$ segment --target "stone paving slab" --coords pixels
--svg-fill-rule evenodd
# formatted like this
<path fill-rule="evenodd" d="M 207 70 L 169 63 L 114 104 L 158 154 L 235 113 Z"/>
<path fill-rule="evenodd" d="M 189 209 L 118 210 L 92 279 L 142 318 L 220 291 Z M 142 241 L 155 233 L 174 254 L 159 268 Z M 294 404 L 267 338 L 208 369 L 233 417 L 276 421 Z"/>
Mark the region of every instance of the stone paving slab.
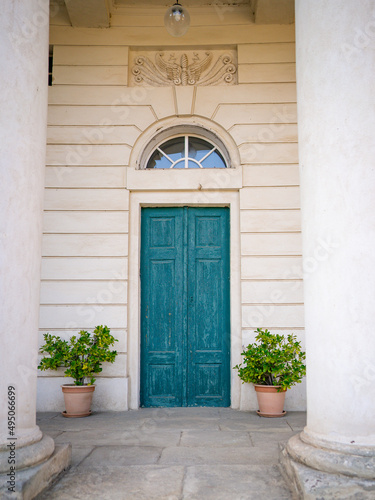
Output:
<path fill-rule="evenodd" d="M 140 415 L 139 412 L 133 411 L 127 412 L 110 412 L 112 413 L 109 418 L 108 412 L 98 413 L 94 413 L 90 416 L 86 418 L 65 418 L 59 413 L 50 414 L 50 418 L 47 413 L 38 414 L 38 420 L 43 426 L 43 430 L 54 430 L 57 428 L 66 431 L 79 431 L 93 429 L 110 426 L 110 430 L 125 430 L 124 422 L 126 422 L 126 429 L 132 430 L 152 425 L 153 420 L 155 420 L 150 413 Z"/>
<path fill-rule="evenodd" d="M 120 467 L 132 465 L 148 465 L 157 463 L 162 453 L 162 448 L 143 446 L 108 446 L 104 447 L 97 447 L 84 459 L 80 465 L 80 470 L 90 470 L 94 467 Z"/>
<path fill-rule="evenodd" d="M 82 431 L 76 432 L 68 431 L 61 434 L 55 439 L 55 443 L 64 443 L 69 442 L 74 443 L 74 446 L 86 446 L 93 443 L 97 446 L 117 445 L 130 446 L 153 446 L 160 447 L 175 446 L 179 443 L 181 435 L 181 430 L 160 430 L 156 428 L 147 430 L 143 429 L 130 431 L 104 431 L 103 429 Z"/>
<path fill-rule="evenodd" d="M 167 416 L 188 418 L 193 417 L 206 418 L 210 418 L 219 417 L 223 410 L 229 410 L 229 413 L 233 411 L 232 409 L 215 407 L 178 407 L 174 408 L 141 408 L 142 415 L 145 411 L 155 415 L 159 418 L 163 416 Z M 135 410 L 135 412 L 139 411 L 139 410 Z"/>
<path fill-rule="evenodd" d="M 88 446 L 80 447 L 74 446 L 71 450 L 71 459 L 70 466 L 73 467 L 77 466 L 85 458 L 91 453 L 94 448 L 94 446 Z M 58 445 L 58 443 L 56 443 L 56 438 L 57 436 L 62 434 L 62 431 L 58 431 L 54 432 L 49 431 L 44 433 L 48 435 L 51 437 L 55 440 L 55 444 Z M 56 433 L 56 436 L 52 435 Z"/>
<path fill-rule="evenodd" d="M 233 446 L 237 447 L 252 446 L 252 444 L 249 433 L 240 431 L 196 430 L 189 430 L 187 431 L 183 431 L 181 437 L 180 446 L 189 446 L 222 447 Z"/>
<path fill-rule="evenodd" d="M 290 491 L 285 485 L 283 478 L 277 466 L 237 465 L 227 466 L 223 465 L 215 466 L 206 465 L 198 467 L 188 467 L 185 479 L 182 500 L 196 500 L 200 499 L 209 500 L 291 500 L 292 498 Z"/>
<path fill-rule="evenodd" d="M 93 446 L 78 447 L 74 446 L 72 449 L 72 453 L 71 466 L 72 468 L 78 466 L 86 457 L 90 455 L 90 453 L 96 448 Z"/>
<path fill-rule="evenodd" d="M 38 422 L 42 422 L 52 419 L 50 418 L 54 418 L 61 413 L 57 412 L 38 412 L 37 414 L 37 418 Z"/>
<path fill-rule="evenodd" d="M 244 412 L 246 416 L 241 416 L 240 418 L 226 417 L 221 417 L 219 421 L 219 426 L 221 430 L 226 430 L 253 431 L 264 430 L 277 432 L 281 430 L 290 431 L 291 427 L 285 417 L 277 418 L 265 418 L 259 417 L 254 411 L 253 414 Z"/>
<path fill-rule="evenodd" d="M 289 438 L 296 434 L 295 432 L 291 431 L 270 432 L 266 432 L 262 431 L 263 432 L 250 432 L 251 441 L 255 447 L 272 447 L 275 451 L 278 450 L 278 443 L 282 443 L 287 442 Z"/>
<path fill-rule="evenodd" d="M 196 430 L 206 429 L 207 430 L 219 431 L 219 422 L 218 418 L 214 419 L 208 418 L 204 419 L 201 417 L 189 417 L 185 418 L 181 417 L 169 417 L 163 418 L 159 421 L 153 420 L 150 421 L 149 426 L 156 425 L 159 430 L 167 430 L 178 429 L 179 431 Z"/>
<path fill-rule="evenodd" d="M 220 408 L 219 410 L 219 414 L 220 418 L 227 419 L 232 419 L 237 421 L 253 419 L 258 420 L 260 417 L 257 415 L 255 411 L 244 411 L 234 410 L 230 408 Z"/>
<path fill-rule="evenodd" d="M 238 464 L 274 464 L 278 463 L 278 452 L 268 447 L 256 448 L 251 446 L 247 447 L 224 447 L 220 448 L 200 447 L 184 447 L 169 447 L 164 449 L 160 458 L 159 463 L 165 465 L 194 465 L 217 464 L 235 465 Z"/>
<path fill-rule="evenodd" d="M 296 432 L 300 432 L 303 430 L 306 425 L 306 413 L 304 412 L 289 412 L 285 417 L 288 423 L 292 430 Z"/>
<path fill-rule="evenodd" d="M 56 443 L 72 443 L 72 467 L 61 480 L 37 500 L 91 500 L 97 498 L 101 500 L 221 500 L 288 500 L 292 498 L 277 466 L 279 455 L 278 444 L 294 434 L 293 429 L 304 425 L 305 414 L 297 414 L 278 419 L 261 418 L 254 412 L 242 412 L 226 408 L 156 408 L 125 412 L 98 412 L 87 418 L 67 419 L 56 413 L 38 415 L 38 422 L 43 432 L 53 434 Z"/>
<path fill-rule="evenodd" d="M 79 468 L 67 473 L 52 489 L 39 496 L 37 500 L 91 500 L 95 499 L 106 500 L 177 500 L 181 499 L 183 481 L 185 472 L 183 467 L 167 467 L 150 465 L 148 466 L 132 466 L 112 468 L 108 467 L 79 470 Z"/>

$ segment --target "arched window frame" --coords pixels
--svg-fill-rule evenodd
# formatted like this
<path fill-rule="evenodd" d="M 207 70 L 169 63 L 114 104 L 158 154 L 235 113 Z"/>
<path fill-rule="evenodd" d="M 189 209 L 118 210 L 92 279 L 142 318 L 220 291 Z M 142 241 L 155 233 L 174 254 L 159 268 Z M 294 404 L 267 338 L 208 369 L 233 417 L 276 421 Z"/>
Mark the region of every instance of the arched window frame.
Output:
<path fill-rule="evenodd" d="M 139 163 L 139 168 L 142 170 L 152 170 L 167 171 L 171 169 L 167 168 L 159 168 L 155 169 L 151 168 L 146 168 L 151 157 L 158 148 L 166 142 L 175 138 L 183 136 L 188 137 L 192 137 L 206 141 L 213 146 L 213 149 L 216 149 L 223 160 L 227 169 L 231 168 L 231 163 L 230 156 L 224 144 L 216 134 L 202 127 L 194 125 L 182 125 L 165 129 L 151 139 L 147 146 L 143 151 Z M 215 168 L 202 168 L 201 171 L 217 170 Z M 199 170 L 185 168 L 179 170 Z M 223 170 L 223 168 L 219 168 L 218 170 Z M 172 170 L 176 170 L 173 167 Z"/>
<path fill-rule="evenodd" d="M 162 140 L 150 154 L 146 161 L 146 169 L 151 169 L 151 168 L 167 170 L 170 169 L 179 169 L 202 168 L 200 169 L 228 168 L 227 162 L 224 155 L 218 146 L 214 143 L 201 135 L 193 134 L 178 134 L 163 140 Z M 198 160 L 194 157 L 190 155 L 190 146 L 194 139 L 204 141 L 210 148 L 206 154 Z M 163 146 L 171 143 L 174 139 L 178 139 L 183 137 L 183 141 L 180 141 L 181 145 L 181 152 L 177 152 L 182 156 L 174 160 L 169 154 L 168 154 Z M 167 160 L 170 163 L 163 167 L 150 167 L 149 165 L 153 158 L 157 153 Z M 205 161 L 212 157 L 212 155 L 216 155 L 220 166 L 214 167 L 204 165 Z M 195 166 L 191 166 L 192 163 Z"/>

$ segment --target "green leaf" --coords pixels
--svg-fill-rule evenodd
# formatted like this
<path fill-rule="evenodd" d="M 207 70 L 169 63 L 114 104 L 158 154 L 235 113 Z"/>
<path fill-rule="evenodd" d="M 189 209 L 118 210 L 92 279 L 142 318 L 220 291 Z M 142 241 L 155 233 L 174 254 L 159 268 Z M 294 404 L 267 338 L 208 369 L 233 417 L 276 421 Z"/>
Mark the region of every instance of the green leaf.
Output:
<path fill-rule="evenodd" d="M 44 334 L 44 342 L 39 351 L 49 355 L 42 358 L 38 367 L 40 370 L 58 370 L 61 366 L 66 368 L 64 372 L 65 376 L 74 378 L 74 385 L 84 385 L 86 379 L 89 379 L 89 385 L 95 382 L 93 375 L 102 372 L 102 362 L 107 362 L 114 363 L 118 351 L 109 349 L 118 341 L 111 335 L 108 327 L 100 325 L 95 328 L 93 334 L 83 330 L 81 330 L 77 336 L 73 336 L 67 341 L 63 340 L 59 337 L 48 334 Z"/>
<path fill-rule="evenodd" d="M 258 383 L 264 385 L 281 385 L 281 390 L 289 388 L 297 383 L 300 383 L 306 374 L 306 367 L 303 362 L 306 357 L 305 352 L 302 351 L 301 344 L 297 340 L 295 335 L 289 333 L 286 337 L 280 334 L 273 334 L 266 329 L 264 330 L 259 328 L 254 332 L 257 334 L 255 338 L 256 342 L 247 346 L 241 354 L 244 357 L 243 362 L 234 367 L 243 383 Z"/>

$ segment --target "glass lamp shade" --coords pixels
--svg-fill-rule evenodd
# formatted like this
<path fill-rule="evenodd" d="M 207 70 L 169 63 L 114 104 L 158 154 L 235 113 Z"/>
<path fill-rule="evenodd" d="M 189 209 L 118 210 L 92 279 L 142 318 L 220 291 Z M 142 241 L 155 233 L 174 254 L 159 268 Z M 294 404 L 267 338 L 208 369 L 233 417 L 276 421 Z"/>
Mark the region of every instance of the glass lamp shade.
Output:
<path fill-rule="evenodd" d="M 164 19 L 164 23 L 167 30 L 169 34 L 175 37 L 179 37 L 184 35 L 187 32 L 190 25 L 190 16 L 187 10 L 177 3 L 169 8 L 165 14 Z"/>

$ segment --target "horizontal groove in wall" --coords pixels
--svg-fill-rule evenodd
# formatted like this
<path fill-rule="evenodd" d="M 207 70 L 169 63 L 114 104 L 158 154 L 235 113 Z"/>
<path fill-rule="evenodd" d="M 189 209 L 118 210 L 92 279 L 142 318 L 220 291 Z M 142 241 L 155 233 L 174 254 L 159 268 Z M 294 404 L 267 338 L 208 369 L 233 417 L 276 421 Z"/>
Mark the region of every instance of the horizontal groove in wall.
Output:
<path fill-rule="evenodd" d="M 276 330 L 279 331 L 283 331 L 288 330 L 303 331 L 306 329 L 303 327 L 269 327 L 272 331 Z M 251 331 L 251 332 L 255 331 L 257 327 L 255 326 L 253 327 L 242 327 L 242 331 Z M 266 328 L 268 327 L 263 327 Z"/>
<path fill-rule="evenodd" d="M 264 62 L 247 62 L 241 61 L 240 63 L 239 61 L 239 66 L 248 66 L 261 65 L 265 66 L 272 65 L 291 65 L 295 64 L 294 62 L 278 61 L 268 62 L 270 61 Z M 291 83 L 289 81 L 285 83 Z M 280 80 L 280 83 L 284 83 L 285 82 L 281 82 Z M 261 82 L 255 82 L 258 83 L 263 83 Z M 278 84 L 279 82 L 279 81 L 277 82 Z"/>
<path fill-rule="evenodd" d="M 109 257 L 111 259 L 124 259 L 124 256 L 43 256 L 43 259 L 53 259 L 57 258 L 62 259 L 60 258 L 69 259 L 98 259 L 107 258 Z"/>
<path fill-rule="evenodd" d="M 289 41 L 252 41 L 240 42 L 236 45 L 243 47 L 248 45 L 250 46 L 263 45 L 261 46 L 274 45 L 295 45 L 294 39 Z M 134 44 L 125 44 L 120 42 L 118 43 L 108 44 L 108 45 L 104 43 L 100 45 L 94 46 L 91 44 L 79 43 L 81 44 L 75 44 L 75 46 L 80 47 L 92 48 L 103 47 L 116 47 L 127 48 L 132 49 Z M 71 47 L 71 45 L 64 43 L 57 42 L 53 44 L 56 47 Z M 72 28 L 70 25 L 53 24 L 53 18 L 52 18 L 49 26 L 60 27 L 64 26 Z M 207 25 L 199 25 L 205 28 L 207 28 Z M 242 24 L 249 25 L 249 21 Z M 163 23 L 158 26 L 163 28 Z M 137 47 L 139 45 L 134 45 Z M 198 8 L 201 9 L 201 7 Z M 153 16 L 153 14 L 150 15 Z"/>
<path fill-rule="evenodd" d="M 294 80 L 283 80 L 281 79 L 276 81 L 272 80 L 268 80 L 264 79 L 265 80 L 256 80 L 256 82 L 248 82 L 244 81 L 239 84 L 248 84 L 255 83 L 264 84 L 279 83 L 284 84 L 289 83 L 296 84 L 296 81 Z"/>
<path fill-rule="evenodd" d="M 297 125 L 297 122 L 287 121 L 289 122 L 279 122 L 274 124 L 277 125 L 281 125 L 279 126 L 288 125 Z M 239 126 L 246 126 L 249 124 L 241 122 L 237 122 L 239 123 L 235 123 L 228 129 L 229 133 L 234 127 Z M 251 122 L 251 125 L 267 127 L 268 123 L 264 122 Z M 294 164 L 298 165 L 298 163 L 294 162 L 289 162 L 290 165 Z M 250 163 L 251 164 L 246 163 L 243 163 L 243 165 L 253 165 Z M 267 163 L 263 163 L 262 165 L 267 165 Z M 266 104 L 268 103 L 263 103 Z"/>
<path fill-rule="evenodd" d="M 250 254 L 252 255 L 246 254 L 241 254 L 241 257 L 260 258 L 275 258 L 294 257 L 302 257 L 302 254 L 296 254 L 298 253 L 294 254 L 287 254 L 289 255 L 283 254 Z"/>
<path fill-rule="evenodd" d="M 75 164 L 68 165 L 64 164 L 62 165 L 50 164 L 46 163 L 45 166 L 47 168 L 66 168 L 68 169 L 75 168 L 123 168 L 129 166 L 126 164 L 97 164 L 93 165 Z M 74 146 L 93 145 L 98 145 L 96 144 L 91 144 L 93 143 L 86 144 L 80 143 L 78 144 L 74 144 Z M 58 146 L 60 145 L 64 145 L 59 143 L 60 144 L 53 144 Z M 134 147 L 129 145 L 128 145 L 130 147 Z M 112 144 L 115 145 L 119 145 L 117 144 Z M 67 145 L 71 145 L 70 143 Z"/>
<path fill-rule="evenodd" d="M 254 185 L 249 185 L 247 184 L 242 187 L 246 188 L 252 188 L 250 189 L 257 188 L 271 188 L 269 187 L 276 188 L 291 188 L 300 187 L 300 184 L 296 184 L 283 184 L 282 185 L 278 184 L 270 184 L 258 185 L 260 184 Z M 242 210 L 251 210 L 249 209 L 239 209 Z M 259 209 L 262 210 L 266 210 L 264 209 Z M 274 163 L 277 164 L 277 162 Z"/>
<path fill-rule="evenodd" d="M 265 84 L 270 84 L 274 83 L 281 84 L 290 84 L 288 83 L 294 84 L 292 83 L 296 84 L 296 80 L 285 80 L 281 79 L 276 81 L 274 80 L 269 80 L 263 79 L 265 80 L 247 81 L 243 81 L 240 83 L 238 84 L 250 84 L 254 83 Z M 239 68 L 240 70 L 240 66 L 239 64 Z"/>
<path fill-rule="evenodd" d="M 301 232 L 300 230 L 290 231 L 292 230 L 287 230 L 285 231 L 241 231 L 240 234 L 243 235 L 247 234 L 262 235 L 273 235 L 278 234 L 282 235 L 291 234 L 300 234 Z"/>
<path fill-rule="evenodd" d="M 128 64 L 115 64 L 113 63 L 104 65 L 102 64 L 87 64 L 83 65 L 78 63 L 64 63 L 54 62 L 54 67 L 67 67 L 65 68 L 74 67 L 78 67 L 83 69 L 83 71 L 87 68 L 99 68 L 124 67 L 128 68 Z M 253 63 L 246 63 L 244 64 L 250 65 Z M 277 63 L 267 63 L 270 64 L 279 64 Z M 69 85 L 75 85 L 77 84 L 73 83 Z M 282 64 L 290 64 L 288 63 L 279 63 Z M 60 83 L 59 83 L 59 85 L 64 85 Z M 119 86 L 118 82 L 116 85 Z"/>
<path fill-rule="evenodd" d="M 298 144 L 298 140 L 294 137 L 293 140 L 282 139 L 278 140 L 262 140 L 257 138 L 256 140 L 248 140 L 241 142 L 236 143 L 237 147 L 243 147 L 250 144 L 255 145 L 262 145 L 262 150 L 264 145 L 268 145 L 289 144 Z M 273 165 L 273 163 L 257 163 L 248 162 L 241 164 L 249 167 L 264 165 Z M 292 164 L 297 162 L 287 163 L 288 166 Z M 281 163 L 280 165 L 286 165 Z"/>
<path fill-rule="evenodd" d="M 112 331 L 115 331 L 123 333 L 124 333 L 125 336 L 127 333 L 127 328 L 121 327 L 114 327 L 109 329 Z M 57 327 L 53 329 L 57 331 L 67 331 L 65 330 L 71 331 L 75 331 L 78 329 L 76 328 L 61 328 Z M 39 328 L 39 331 L 42 332 L 48 332 L 49 329 L 47 328 Z"/>
<path fill-rule="evenodd" d="M 112 278 L 104 278 L 100 279 L 96 278 L 89 279 L 85 278 L 79 279 L 71 279 L 73 278 L 61 279 L 62 278 L 55 279 L 51 278 L 51 279 L 42 278 L 41 283 L 56 283 L 65 282 L 63 283 L 69 282 L 76 283 L 74 282 L 85 283 L 83 282 L 91 283 L 95 282 L 102 283 L 106 283 L 117 282 L 126 283 L 128 282 L 128 278 L 114 278 L 110 277 Z M 270 280 L 273 281 L 277 281 L 275 280 Z"/>
<path fill-rule="evenodd" d="M 266 101 L 248 102 L 244 101 L 236 102 L 226 102 L 218 104 L 218 108 L 225 106 L 238 106 L 249 105 L 254 106 L 269 105 L 296 104 L 295 99 L 290 101 Z M 127 107 L 135 107 L 136 103 L 128 104 L 115 104 L 111 103 L 105 104 L 99 104 L 91 103 L 87 104 L 83 103 L 78 104 L 56 103 L 49 103 L 48 106 L 51 107 L 106 107 L 110 108 L 113 106 L 126 108 Z M 48 124 L 48 127 L 57 126 L 61 127 L 64 126 L 83 126 L 81 125 L 53 124 Z M 113 124 L 105 125 L 95 124 L 87 126 L 97 126 L 102 127 L 109 126 L 113 127 L 117 126 L 121 126 L 121 124 Z M 297 124 L 297 121 L 286 121 L 275 123 L 280 125 L 287 124 Z M 269 125 L 269 122 L 251 122 L 252 125 Z M 231 126 L 238 125 L 247 125 L 247 122 L 238 122 Z M 55 84 L 54 87 L 67 87 L 68 85 Z M 138 106 L 142 107 L 152 107 L 152 105 L 142 104 Z M 75 85 L 68 84 L 70 86 L 75 87 Z M 120 89 L 124 89 L 123 85 Z M 280 82 L 283 83 L 290 83 L 288 82 Z M 77 87 L 84 87 L 81 85 Z M 104 85 L 97 87 L 104 87 Z M 114 84 L 112 88 L 116 87 Z M 245 85 L 251 85 L 250 83 Z M 133 86 L 128 88 L 134 88 Z M 138 125 L 134 124 L 132 125 L 136 126 Z M 90 87 L 95 87 L 94 85 Z M 213 116 L 214 118 L 215 112 Z"/>
<path fill-rule="evenodd" d="M 270 208 L 264 207 L 266 208 L 240 208 L 240 212 L 244 212 L 251 211 L 253 212 L 262 211 L 301 211 L 301 208 L 294 208 L 296 207 L 288 208 L 278 207 L 274 208 Z M 277 188 L 278 187 L 284 188 L 284 186 L 271 186 L 273 187 Z M 257 186 L 251 186 L 251 189 L 259 187 Z M 270 186 L 266 186 L 266 187 L 270 187 Z M 295 187 L 297 186 L 293 186 L 291 187 Z"/>
<path fill-rule="evenodd" d="M 135 101 L 133 102 L 125 103 L 101 104 L 65 104 L 61 104 L 49 103 L 48 108 L 60 107 L 75 108 L 87 107 L 91 107 L 95 108 L 98 107 L 111 108 L 115 106 L 116 109 L 121 108 L 126 108 L 130 107 L 137 108 L 151 108 L 152 104 L 145 103 L 147 104 L 138 103 Z M 94 85 L 92 86 L 86 85 L 91 88 L 96 86 L 101 87 L 105 86 L 113 88 L 114 87 L 118 87 L 119 90 L 124 90 L 124 87 L 125 86 L 111 85 Z M 52 87 L 65 87 L 68 85 L 74 87 L 78 86 L 76 85 L 70 84 L 63 85 L 61 84 L 57 84 Z M 111 124 L 95 124 L 95 125 L 104 127 L 105 126 L 116 126 Z M 48 126 L 62 126 L 65 124 L 48 124 Z M 85 85 L 78 85 L 79 88 Z M 83 126 L 78 124 L 74 124 L 77 126 Z M 277 102 L 278 105 L 282 103 Z M 68 126 L 74 126 L 73 124 Z"/>
<path fill-rule="evenodd" d="M 102 233 L 94 232 L 88 232 L 84 233 L 74 232 L 58 232 L 60 231 L 49 232 L 43 231 L 43 234 L 50 235 L 66 235 L 71 236 L 73 235 L 77 237 L 78 236 L 91 236 L 89 235 L 96 236 L 108 236 L 129 234 L 129 232 L 128 231 L 124 231 L 120 232 L 121 231 L 111 232 Z"/>
<path fill-rule="evenodd" d="M 111 84 L 107 82 L 103 82 L 102 84 L 96 83 L 88 84 L 90 83 L 74 83 L 68 82 L 66 83 L 59 83 L 58 85 L 62 87 L 68 86 L 83 87 L 88 87 L 86 86 L 93 87 L 98 87 L 96 88 L 105 87 L 115 87 L 119 85 L 117 84 L 115 84 L 111 85 Z M 124 88 L 128 88 L 128 86 L 126 85 L 121 86 Z M 290 82 L 286 82 L 284 83 L 288 83 Z"/>
<path fill-rule="evenodd" d="M 243 186 L 245 187 L 241 189 L 245 192 L 251 193 L 250 192 L 252 191 L 266 188 L 268 190 L 271 186 Z M 272 185 L 272 190 L 276 189 L 281 190 L 285 190 L 285 188 L 290 187 L 294 189 L 297 187 L 295 185 L 289 186 L 281 185 L 277 185 L 279 186 L 273 186 Z M 259 163 L 257 163 L 253 165 L 259 165 Z M 293 208 L 296 209 L 298 208 Z"/>
<path fill-rule="evenodd" d="M 86 307 L 98 307 L 102 308 L 114 306 L 122 306 L 126 307 L 128 304 L 128 302 L 109 302 L 111 303 L 103 302 L 80 302 L 82 303 L 76 302 L 72 303 L 64 302 L 65 303 L 60 302 L 58 303 L 40 303 L 40 306 L 46 307 L 77 307 L 81 306 Z"/>
<path fill-rule="evenodd" d="M 272 306 L 279 307 L 277 306 L 284 307 L 289 307 L 299 306 L 303 305 L 303 302 L 288 302 L 284 303 L 280 302 L 241 302 L 241 306 Z"/>
<path fill-rule="evenodd" d="M 104 255 L 90 255 L 86 256 L 69 255 L 63 254 L 59 255 L 57 254 L 52 256 L 48 255 L 42 255 L 43 259 L 52 257 L 53 258 L 58 258 L 62 259 L 62 258 L 66 259 L 75 258 L 73 259 L 80 258 L 101 258 L 99 259 L 108 258 L 120 258 L 125 259 L 123 258 L 128 258 L 128 253 L 123 253 L 125 254 L 115 255 L 110 255 L 112 254 Z M 298 257 L 298 255 L 293 255 L 294 257 Z"/>
<path fill-rule="evenodd" d="M 291 283 L 298 282 L 303 282 L 303 278 L 292 278 L 294 279 L 288 278 L 284 278 L 286 279 L 280 278 L 242 278 L 241 281 L 242 283 L 249 282 L 282 282 L 280 283 L 287 282 L 293 282 Z"/>
<path fill-rule="evenodd" d="M 95 214 L 93 213 L 105 213 L 109 212 L 114 213 L 120 212 L 121 213 L 129 213 L 129 210 L 113 209 L 105 209 L 101 210 L 95 209 L 91 210 L 85 209 L 72 209 L 69 208 L 65 209 L 45 209 L 44 212 L 54 213 L 55 212 L 72 212 L 76 213 L 78 212 Z M 55 189 L 57 188 L 52 188 Z"/>
<path fill-rule="evenodd" d="M 86 142 L 74 143 L 70 142 L 46 142 L 47 146 L 61 146 L 65 145 L 72 146 L 88 146 L 86 145 L 93 146 L 101 145 L 110 146 L 114 146 L 118 145 L 127 146 L 132 149 L 133 145 L 125 142 L 94 142 Z M 59 166 L 78 167 L 98 167 L 99 165 L 64 165 Z M 115 165 L 109 164 L 111 165 L 101 165 L 103 167 L 121 167 L 124 165 Z M 50 164 L 45 166 L 51 167 L 55 167 L 60 165 Z"/>
<path fill-rule="evenodd" d="M 128 64 L 118 63 L 119 62 L 114 62 L 110 64 L 87 64 L 83 65 L 77 62 L 69 62 L 69 64 L 65 63 L 57 62 L 54 61 L 53 66 L 56 67 L 67 67 L 82 68 L 83 70 L 86 68 L 113 68 L 111 67 L 118 68 L 122 67 L 124 68 L 128 68 Z M 53 85 L 59 85 L 64 86 L 67 84 L 61 83 L 57 83 Z M 64 47 L 64 45 L 54 45 L 54 47 Z M 74 83 L 70 83 L 66 85 L 81 85 Z M 120 84 L 116 82 L 115 86 L 120 86 Z M 269 64 L 278 64 L 276 61 Z M 119 46 L 117 47 L 125 48 L 125 46 Z M 113 86 L 107 83 L 104 85 Z M 91 85 L 86 83 L 82 85 Z M 78 46 L 82 48 L 82 45 Z M 101 86 L 97 84 L 93 85 Z M 99 47 L 104 47 L 103 45 Z M 256 63 L 259 64 L 261 63 Z"/>
<path fill-rule="evenodd" d="M 242 166 L 245 167 L 250 167 L 259 166 L 267 168 L 268 165 L 273 167 L 276 164 L 272 163 L 264 163 L 260 164 L 250 163 L 242 163 Z M 299 163 L 297 162 L 291 162 L 287 164 L 280 164 L 280 166 L 281 168 L 287 166 L 285 165 L 292 166 L 299 166 Z M 297 141 L 296 141 L 297 143 L 299 142 Z"/>
<path fill-rule="evenodd" d="M 260 254 L 262 255 L 242 255 L 240 256 L 245 257 L 250 259 L 257 258 L 268 259 L 278 257 L 276 258 L 291 259 L 295 259 L 296 257 L 300 257 L 303 255 L 266 255 Z"/>
<path fill-rule="evenodd" d="M 280 106 L 285 105 L 285 106 L 293 104 L 297 104 L 297 100 L 281 100 L 276 102 L 272 101 L 265 101 L 263 102 L 259 101 L 255 102 L 247 101 L 228 101 L 219 103 L 217 107 L 236 106 L 242 106 L 244 105 L 253 107 L 258 106 L 270 105 Z M 238 84 L 238 87 L 245 86 L 258 85 L 258 83 L 244 83 L 242 84 Z M 269 85 L 277 85 L 278 81 L 266 84 Z M 257 124 L 257 122 L 251 122 L 251 124 Z M 284 123 L 295 123 L 288 121 Z M 281 82 L 289 84 L 291 82 Z M 262 122 L 259 124 L 263 124 L 266 122 Z M 243 124 L 249 124 L 248 122 Z M 268 121 L 266 124 L 270 124 Z M 279 122 L 282 123 L 284 122 Z"/>
<path fill-rule="evenodd" d="M 129 211 L 126 209 L 107 209 L 109 210 L 104 209 L 100 211 L 99 211 L 95 209 L 91 210 L 87 209 L 79 209 L 75 210 L 74 208 L 69 208 L 65 209 L 45 209 L 44 212 L 57 212 L 55 213 L 62 212 L 98 212 L 105 213 L 110 212 L 115 213 L 119 212 L 120 213 L 126 213 Z M 104 234 L 102 233 L 96 233 L 99 234 Z M 80 233 L 76 233 L 74 234 L 78 234 Z"/>
<path fill-rule="evenodd" d="M 239 147 L 249 144 L 265 144 L 270 145 L 289 144 L 298 144 L 298 140 L 288 141 L 282 140 L 284 141 L 264 141 L 259 140 L 255 141 L 246 141 L 236 145 Z M 251 166 L 254 164 L 250 163 L 245 163 L 245 165 L 249 165 Z M 288 163 L 288 165 L 294 163 L 295 165 L 296 163 L 297 162 L 294 162 L 290 163 Z M 264 165 L 264 164 L 254 163 L 257 165 Z M 265 164 L 270 164 L 271 163 L 267 163 Z"/>
<path fill-rule="evenodd" d="M 65 124 L 49 124 L 47 129 L 60 128 L 64 128 L 80 129 L 85 127 L 90 128 L 97 128 L 101 129 L 119 127 L 126 127 L 130 128 L 132 127 L 138 129 L 141 133 L 141 130 L 135 125 L 129 125 L 113 124 L 95 124 L 87 125 Z M 62 104 L 49 104 L 49 107 L 56 106 L 56 107 L 63 106 L 70 107 L 76 105 Z M 96 106 L 91 104 L 86 106 L 94 107 Z M 85 106 L 83 103 L 76 106 Z M 104 105 L 100 105 L 101 108 Z M 109 104 L 108 107 L 112 107 Z"/>

